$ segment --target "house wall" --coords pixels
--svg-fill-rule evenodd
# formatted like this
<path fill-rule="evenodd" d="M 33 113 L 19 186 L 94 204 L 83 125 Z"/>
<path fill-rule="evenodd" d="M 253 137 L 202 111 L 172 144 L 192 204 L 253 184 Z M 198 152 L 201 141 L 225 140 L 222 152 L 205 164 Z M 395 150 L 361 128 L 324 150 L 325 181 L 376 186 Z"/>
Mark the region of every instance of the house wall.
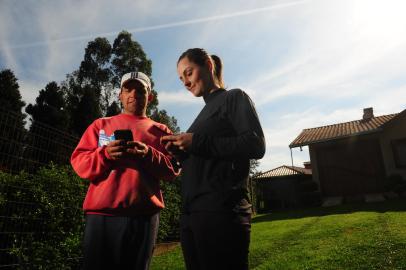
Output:
<path fill-rule="evenodd" d="M 297 178 L 296 176 L 286 176 L 284 177 L 274 177 L 267 179 L 262 179 L 257 181 L 257 187 L 261 194 L 257 197 L 260 202 L 257 204 L 258 212 L 266 212 L 270 210 L 278 209 L 289 208 L 297 204 L 296 192 Z"/>
<path fill-rule="evenodd" d="M 313 191 L 312 187 L 307 185 L 302 187 L 302 184 L 310 184 L 307 182 L 311 181 L 311 175 L 293 175 L 287 176 L 273 177 L 265 179 L 260 179 L 256 180 L 257 207 L 257 211 L 261 213 L 270 211 L 271 210 L 291 208 L 302 207 L 307 206 L 315 201 L 303 201 L 303 195 L 309 195 L 305 192 Z M 307 200 L 312 198 L 307 196 Z"/>
<path fill-rule="evenodd" d="M 312 171 L 314 175 L 317 170 L 318 180 L 320 187 L 323 196 L 350 196 L 359 194 L 381 192 L 384 187 L 385 169 L 383 163 L 379 138 L 379 134 L 367 134 L 360 136 L 355 136 L 344 139 L 337 140 L 315 144 L 312 147 L 312 158 L 316 160 L 317 166 L 313 167 L 317 169 Z"/>
<path fill-rule="evenodd" d="M 402 176 L 405 181 L 406 179 L 406 168 L 396 168 L 393 150 L 392 148 L 391 141 L 395 139 L 399 139 L 406 138 L 406 114 L 402 114 L 399 118 L 392 121 L 386 126 L 385 126 L 384 130 L 381 135 L 380 139 L 380 143 L 382 151 L 386 173 L 387 176 L 394 174 L 398 174 Z"/>
<path fill-rule="evenodd" d="M 316 152 L 313 145 L 309 145 L 309 153 L 311 162 L 312 172 L 312 178 L 314 182 L 318 184 L 319 190 L 320 192 L 320 183 L 318 166 L 318 162 Z"/>

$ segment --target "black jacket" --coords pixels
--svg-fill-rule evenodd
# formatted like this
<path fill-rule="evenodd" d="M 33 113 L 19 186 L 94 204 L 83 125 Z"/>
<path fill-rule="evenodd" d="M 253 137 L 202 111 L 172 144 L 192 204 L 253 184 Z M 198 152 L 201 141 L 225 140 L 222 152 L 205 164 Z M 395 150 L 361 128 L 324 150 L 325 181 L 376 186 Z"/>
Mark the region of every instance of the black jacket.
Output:
<path fill-rule="evenodd" d="M 240 89 L 229 90 L 219 89 L 204 98 L 206 104 L 193 123 L 187 131 L 193 134 L 193 139 L 189 154 L 182 162 L 183 171 L 182 178 L 182 211 L 186 213 L 198 211 L 251 213 L 251 206 L 248 194 L 249 160 L 262 158 L 265 152 L 265 142 L 263 132 L 253 104 L 248 95 Z"/>

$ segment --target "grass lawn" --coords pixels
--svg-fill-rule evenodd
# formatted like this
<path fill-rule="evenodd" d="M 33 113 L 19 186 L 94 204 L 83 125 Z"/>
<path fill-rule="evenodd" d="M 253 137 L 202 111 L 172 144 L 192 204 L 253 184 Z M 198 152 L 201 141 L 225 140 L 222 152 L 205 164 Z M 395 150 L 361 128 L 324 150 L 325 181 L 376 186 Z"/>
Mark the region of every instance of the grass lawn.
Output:
<path fill-rule="evenodd" d="M 275 213 L 264 215 L 257 215 L 253 220 L 250 250 L 250 269 L 371 269 L 406 269 L 406 200 L 401 199 L 384 202 L 365 204 L 351 204 L 327 208 L 318 208 Z M 182 253 L 179 247 L 174 250 L 153 258 L 151 268 L 155 270 L 166 269 L 184 269 Z"/>

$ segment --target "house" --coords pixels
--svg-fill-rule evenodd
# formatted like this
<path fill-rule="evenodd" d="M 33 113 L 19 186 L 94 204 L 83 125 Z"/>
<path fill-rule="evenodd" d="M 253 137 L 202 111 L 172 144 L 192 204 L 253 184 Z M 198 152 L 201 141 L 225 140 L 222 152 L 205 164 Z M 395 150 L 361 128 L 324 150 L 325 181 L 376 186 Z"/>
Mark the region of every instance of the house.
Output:
<path fill-rule="evenodd" d="M 284 165 L 260 174 L 252 179 L 255 183 L 257 212 L 266 212 L 270 210 L 300 207 L 320 202 L 320 196 L 318 192 L 318 186 L 312 181 L 312 172 L 310 162 L 306 162 L 304 167 L 288 166 Z"/>
<path fill-rule="evenodd" d="M 373 108 L 365 108 L 362 119 L 348 122 L 314 128 L 304 129 L 289 146 L 291 148 L 309 146 L 313 180 L 318 184 L 323 197 L 340 196 L 354 196 L 362 194 L 380 193 L 389 189 L 392 184 L 391 179 L 402 179 L 406 182 L 406 109 L 398 113 L 374 117 Z"/>

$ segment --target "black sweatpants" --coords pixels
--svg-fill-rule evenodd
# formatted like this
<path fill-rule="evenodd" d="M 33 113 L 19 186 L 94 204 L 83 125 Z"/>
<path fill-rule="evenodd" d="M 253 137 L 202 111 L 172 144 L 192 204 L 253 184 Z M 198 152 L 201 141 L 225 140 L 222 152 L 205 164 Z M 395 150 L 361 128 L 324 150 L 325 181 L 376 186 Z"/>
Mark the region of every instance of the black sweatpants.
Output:
<path fill-rule="evenodd" d="M 93 215 L 86 215 L 86 224 L 84 236 L 84 256 L 83 269 L 87 270 L 92 269 L 98 270 L 103 269 L 133 269 L 141 270 L 148 269 L 152 255 L 157 236 L 159 221 L 159 213 L 149 216 L 126 217 Z"/>
<path fill-rule="evenodd" d="M 181 242 L 186 268 L 189 270 L 214 270 L 218 269 L 227 270 L 248 270 L 248 259 L 251 225 L 251 214 L 222 213 L 198 212 L 194 213 L 186 214 L 182 215 L 181 224 Z"/>

